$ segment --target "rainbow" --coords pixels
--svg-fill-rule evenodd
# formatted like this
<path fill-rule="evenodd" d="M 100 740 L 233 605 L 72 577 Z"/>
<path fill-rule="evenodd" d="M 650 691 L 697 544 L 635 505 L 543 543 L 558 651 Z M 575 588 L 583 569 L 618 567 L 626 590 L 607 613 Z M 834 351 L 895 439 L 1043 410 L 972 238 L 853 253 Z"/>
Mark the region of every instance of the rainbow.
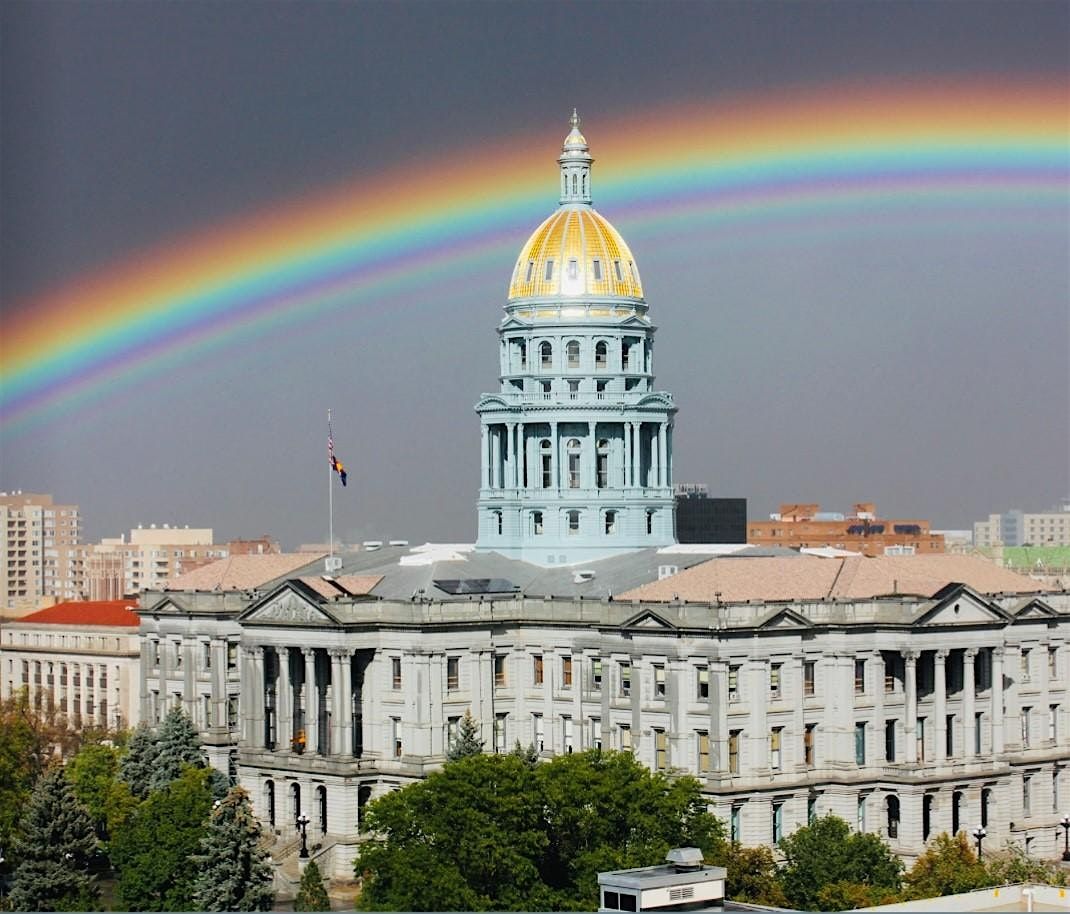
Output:
<path fill-rule="evenodd" d="M 28 301 L 5 304 L 0 326 L 0 428 L 13 435 L 91 399 L 282 326 L 436 286 L 482 267 L 500 266 L 503 293 L 516 246 L 556 199 L 553 159 L 565 128 L 557 123 L 548 131 L 496 138 L 492 172 L 472 170 L 472 150 L 461 149 L 418 166 L 362 177 L 304 199 L 252 214 L 136 255 Z M 595 204 L 614 219 L 652 236 L 694 225 L 744 228 L 784 219 L 815 226 L 838 213 L 877 223 L 895 209 L 908 213 L 923 202 L 976 216 L 981 207 L 1066 209 L 1070 174 L 1067 133 L 1068 90 L 1061 77 L 1038 75 L 1017 80 L 975 77 L 967 81 L 827 86 L 655 108 L 602 122 L 593 112 L 588 125 L 597 164 L 594 180 Z"/>

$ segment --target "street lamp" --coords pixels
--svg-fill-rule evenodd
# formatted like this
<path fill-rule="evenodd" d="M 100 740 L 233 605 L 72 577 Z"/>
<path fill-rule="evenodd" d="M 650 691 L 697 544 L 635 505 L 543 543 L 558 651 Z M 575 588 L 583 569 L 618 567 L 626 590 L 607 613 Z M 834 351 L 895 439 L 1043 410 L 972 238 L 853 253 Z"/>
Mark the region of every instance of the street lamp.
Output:
<path fill-rule="evenodd" d="M 982 843 L 987 834 L 986 830 L 982 827 L 978 827 L 971 833 L 976 842 L 977 848 L 977 855 L 979 862 L 982 858 Z"/>
<path fill-rule="evenodd" d="M 1064 850 L 1062 857 L 1062 861 L 1070 861 L 1070 816 L 1063 816 L 1058 825 L 1064 829 Z"/>
<path fill-rule="evenodd" d="M 309 856 L 307 845 L 307 836 L 306 829 L 311 820 L 303 811 L 298 817 L 296 821 L 301 831 L 301 847 L 299 855 L 300 859 L 307 859 Z"/>

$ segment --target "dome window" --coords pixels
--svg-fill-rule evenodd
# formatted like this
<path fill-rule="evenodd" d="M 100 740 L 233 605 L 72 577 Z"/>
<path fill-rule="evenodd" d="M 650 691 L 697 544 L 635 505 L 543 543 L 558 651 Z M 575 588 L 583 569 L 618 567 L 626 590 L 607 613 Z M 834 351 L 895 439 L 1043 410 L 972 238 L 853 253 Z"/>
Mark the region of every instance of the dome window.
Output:
<path fill-rule="evenodd" d="M 619 283 L 624 281 L 620 260 L 614 260 L 614 267 L 616 278 Z"/>
<path fill-rule="evenodd" d="M 608 361 L 608 347 L 606 341 L 601 341 L 596 344 L 595 351 L 595 367 L 601 369 L 606 369 Z"/>
<path fill-rule="evenodd" d="M 531 283 L 533 279 L 535 264 L 534 260 L 529 260 L 527 268 L 525 282 L 527 283 Z"/>
<path fill-rule="evenodd" d="M 636 270 L 633 262 L 629 260 L 629 269 L 631 277 L 633 284 L 638 285 L 638 279 Z"/>
<path fill-rule="evenodd" d="M 578 341 L 574 340 L 567 343 L 567 364 L 569 368 L 578 368 L 580 364 L 580 345 Z"/>
<path fill-rule="evenodd" d="M 595 281 L 602 281 L 602 267 L 600 259 L 596 258 L 592 262 L 592 267 L 593 277 Z"/>
<path fill-rule="evenodd" d="M 567 511 L 568 529 L 568 535 L 575 535 L 579 533 L 580 525 L 580 511 L 575 509 Z"/>
<path fill-rule="evenodd" d="M 548 259 L 545 264 L 544 281 L 551 282 L 553 277 L 554 263 L 553 259 Z"/>
<path fill-rule="evenodd" d="M 552 347 L 550 343 L 545 341 L 540 344 L 540 360 L 542 368 L 552 368 L 553 362 Z"/>
<path fill-rule="evenodd" d="M 578 263 L 576 259 L 571 259 L 568 261 L 567 276 L 569 280 L 574 280 L 578 279 Z"/>

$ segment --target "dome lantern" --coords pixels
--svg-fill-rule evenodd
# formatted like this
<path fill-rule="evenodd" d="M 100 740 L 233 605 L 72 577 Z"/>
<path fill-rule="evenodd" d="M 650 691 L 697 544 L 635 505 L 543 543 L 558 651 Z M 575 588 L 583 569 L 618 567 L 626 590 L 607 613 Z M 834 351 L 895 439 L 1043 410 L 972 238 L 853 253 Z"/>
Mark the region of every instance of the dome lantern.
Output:
<path fill-rule="evenodd" d="M 577 203 L 590 205 L 592 201 L 591 194 L 591 166 L 594 160 L 589 151 L 589 147 L 585 138 L 579 129 L 580 119 L 575 107 L 570 120 L 570 131 L 564 141 L 561 154 L 558 160 L 561 173 L 561 194 L 559 200 L 560 204 Z"/>

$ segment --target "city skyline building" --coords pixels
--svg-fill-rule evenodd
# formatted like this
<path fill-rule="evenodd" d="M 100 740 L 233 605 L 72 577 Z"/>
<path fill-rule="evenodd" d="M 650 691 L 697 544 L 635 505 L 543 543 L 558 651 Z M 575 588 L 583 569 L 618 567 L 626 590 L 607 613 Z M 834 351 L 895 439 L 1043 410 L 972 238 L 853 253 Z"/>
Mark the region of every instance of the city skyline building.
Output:
<path fill-rule="evenodd" d="M 855 503 L 850 514 L 835 512 L 821 512 L 818 503 L 786 503 L 766 521 L 747 520 L 747 540 L 749 544 L 795 548 L 810 548 L 829 547 L 873 556 L 886 555 L 932 554 L 945 552 L 944 536 L 932 532 L 930 522 L 922 519 L 904 519 L 892 520 L 879 518 L 874 503 Z"/>
<path fill-rule="evenodd" d="M 1027 545 L 1038 546 L 1070 546 L 1070 497 L 1046 511 L 1040 512 L 1027 512 L 1020 509 L 1012 509 L 1001 514 L 990 514 L 987 520 L 975 522 L 973 526 L 974 546 L 984 548 L 1000 545 L 1014 547 Z"/>
<path fill-rule="evenodd" d="M 74 599 L 84 592 L 84 574 L 80 550 L 81 522 L 79 506 L 72 504 L 55 504 L 51 494 L 18 491 L 0 493 L 0 529 L 3 538 L 0 550 L 0 590 L 4 609 L 19 615 L 35 609 L 45 600 Z"/>

